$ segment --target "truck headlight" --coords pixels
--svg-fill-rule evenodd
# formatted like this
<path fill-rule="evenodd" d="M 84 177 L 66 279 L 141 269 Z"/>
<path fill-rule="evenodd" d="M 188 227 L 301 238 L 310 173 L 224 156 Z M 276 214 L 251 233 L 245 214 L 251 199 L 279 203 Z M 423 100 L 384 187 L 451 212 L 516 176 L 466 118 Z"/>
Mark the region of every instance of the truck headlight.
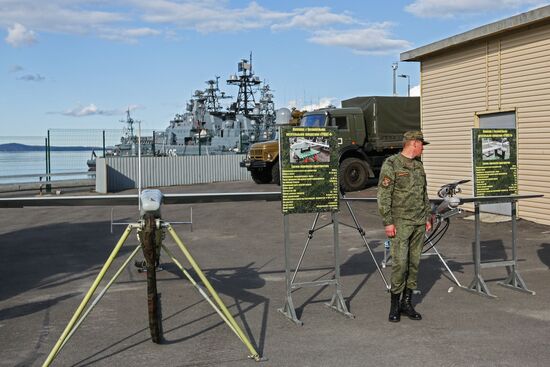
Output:
<path fill-rule="evenodd" d="M 272 156 L 271 153 L 268 153 L 267 156 L 267 160 L 272 160 Z"/>

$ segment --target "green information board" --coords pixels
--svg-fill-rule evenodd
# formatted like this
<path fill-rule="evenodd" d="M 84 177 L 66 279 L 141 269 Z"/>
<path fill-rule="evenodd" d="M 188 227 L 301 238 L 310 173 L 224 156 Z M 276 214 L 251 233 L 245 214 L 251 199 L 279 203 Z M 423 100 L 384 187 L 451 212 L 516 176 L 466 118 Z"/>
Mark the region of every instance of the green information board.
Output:
<path fill-rule="evenodd" d="M 282 200 L 282 214 L 301 213 L 311 213 L 333 211 L 338 211 L 339 205 L 338 160 L 336 129 L 324 127 L 301 127 L 283 126 L 281 130 L 279 145 L 280 149 Z"/>
<path fill-rule="evenodd" d="M 472 128 L 473 150 L 474 186 L 474 196 L 485 196 L 508 195 L 518 194 L 517 179 L 517 156 L 516 129 L 486 129 Z"/>

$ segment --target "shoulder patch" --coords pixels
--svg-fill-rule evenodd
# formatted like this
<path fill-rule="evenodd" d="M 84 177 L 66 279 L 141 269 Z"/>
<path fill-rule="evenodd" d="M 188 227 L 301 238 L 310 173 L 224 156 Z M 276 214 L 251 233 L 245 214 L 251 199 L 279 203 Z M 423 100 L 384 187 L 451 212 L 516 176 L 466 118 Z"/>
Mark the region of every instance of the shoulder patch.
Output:
<path fill-rule="evenodd" d="M 391 156 L 390 155 L 387 159 L 386 157 L 386 161 L 393 163 L 395 159 L 396 159 L 398 155 L 396 154 Z"/>
<path fill-rule="evenodd" d="M 390 178 L 387 176 L 385 176 L 382 181 L 382 186 L 384 187 L 388 187 L 391 183 L 392 182 Z"/>

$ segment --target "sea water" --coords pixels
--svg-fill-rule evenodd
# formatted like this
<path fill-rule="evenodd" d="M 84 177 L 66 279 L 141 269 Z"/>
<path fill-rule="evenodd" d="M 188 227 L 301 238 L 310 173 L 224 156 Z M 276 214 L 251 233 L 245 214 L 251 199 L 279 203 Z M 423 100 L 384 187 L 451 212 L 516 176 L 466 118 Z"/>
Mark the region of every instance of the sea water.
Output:
<path fill-rule="evenodd" d="M 0 152 L 0 184 L 13 183 L 38 182 L 42 176 L 46 173 L 46 156 L 44 151 L 38 151 L 36 152 Z M 90 178 L 88 171 L 87 160 L 91 158 L 92 154 L 92 150 L 88 151 L 50 151 L 51 167 L 51 174 L 78 172 L 78 174 L 72 175 L 52 176 L 51 180 L 83 179 Z M 29 177 L 9 177 L 9 176 L 27 175 Z"/>

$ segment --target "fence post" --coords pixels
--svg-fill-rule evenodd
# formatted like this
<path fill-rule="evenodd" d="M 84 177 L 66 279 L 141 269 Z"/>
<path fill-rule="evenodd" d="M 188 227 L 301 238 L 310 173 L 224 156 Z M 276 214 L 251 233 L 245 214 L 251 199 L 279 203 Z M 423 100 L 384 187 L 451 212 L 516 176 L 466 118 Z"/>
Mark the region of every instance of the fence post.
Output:
<path fill-rule="evenodd" d="M 103 151 L 103 157 L 104 159 L 106 155 L 106 151 L 105 136 L 105 130 L 102 131 L 102 135 Z"/>
<path fill-rule="evenodd" d="M 154 158 L 156 155 L 155 137 L 155 131 L 153 131 L 152 138 L 152 154 Z"/>
<path fill-rule="evenodd" d="M 50 134 L 50 130 L 47 131 L 46 150 L 46 176 L 47 174 L 46 180 L 47 184 L 46 185 L 46 191 L 47 193 L 51 193 L 51 185 L 50 180 L 51 182 L 51 177 L 49 176 L 51 173 L 51 145 Z"/>

